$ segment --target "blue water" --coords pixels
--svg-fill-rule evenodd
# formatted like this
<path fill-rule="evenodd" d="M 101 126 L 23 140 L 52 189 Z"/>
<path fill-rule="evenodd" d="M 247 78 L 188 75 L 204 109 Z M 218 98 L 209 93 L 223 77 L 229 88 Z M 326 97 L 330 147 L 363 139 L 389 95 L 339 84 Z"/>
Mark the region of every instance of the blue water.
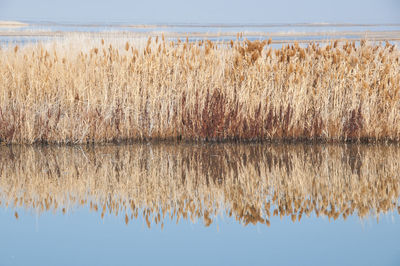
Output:
<path fill-rule="evenodd" d="M 121 217 L 107 216 L 102 220 L 98 213 L 83 209 L 79 209 L 70 214 L 65 215 L 49 212 L 37 215 L 19 210 L 19 219 L 15 219 L 13 210 L 1 208 L 0 213 L 0 266 L 23 265 L 328 265 L 400 265 L 400 237 L 399 214 L 388 214 L 380 217 L 379 223 L 374 219 L 361 220 L 356 217 L 350 217 L 345 221 L 341 218 L 335 221 L 326 218 L 306 217 L 300 222 L 293 223 L 289 218 L 272 217 L 270 227 L 261 224 L 244 226 L 226 217 L 221 217 L 209 227 L 205 227 L 201 221 L 194 223 L 183 220 L 178 223 L 166 221 L 163 231 L 160 226 L 148 229 L 145 222 L 139 218 L 126 225 Z"/>
<path fill-rule="evenodd" d="M 269 35 L 272 35 L 274 40 L 294 40 L 323 39 L 357 39 L 361 37 L 368 37 L 368 33 L 379 32 L 395 32 L 400 31 L 400 24 L 300 24 L 216 24 L 145 24 L 123 23 L 116 23 L 108 24 L 104 23 L 90 24 L 81 24 L 52 22 L 23 21 L 28 26 L 16 28 L 0 28 L 3 38 L 12 39 L 16 36 L 7 36 L 7 32 L 20 32 L 24 38 L 33 38 L 28 35 L 34 32 L 38 34 L 40 38 L 40 33 L 87 32 L 119 32 L 149 34 L 156 34 L 161 32 L 187 35 L 196 34 L 217 34 L 228 35 L 215 38 L 220 40 L 226 38 L 231 39 L 236 37 L 236 33 L 243 32 L 249 38 L 264 38 Z M 294 34 L 303 34 L 300 36 L 291 36 Z M 317 36 L 312 34 L 318 33 Z"/>

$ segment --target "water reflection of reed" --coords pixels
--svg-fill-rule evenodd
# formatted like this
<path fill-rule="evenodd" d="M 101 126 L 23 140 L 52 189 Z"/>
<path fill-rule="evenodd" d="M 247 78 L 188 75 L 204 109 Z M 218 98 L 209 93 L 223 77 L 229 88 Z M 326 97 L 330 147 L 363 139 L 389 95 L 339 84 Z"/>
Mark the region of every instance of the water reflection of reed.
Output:
<path fill-rule="evenodd" d="M 177 219 L 204 220 L 205 225 L 210 225 L 217 215 L 225 213 L 244 224 L 264 223 L 270 225 L 271 216 L 290 216 L 293 221 L 300 221 L 302 217 L 314 213 L 318 216 L 323 215 L 335 220 L 341 216 L 345 218 L 351 214 L 363 217 L 399 210 L 400 182 L 400 149 L 396 146 L 368 146 L 300 145 L 216 144 L 198 145 L 138 144 L 126 146 L 74 147 L 49 147 L 37 148 L 22 146 L 0 147 L 0 195 L 1 205 L 11 207 L 22 207 L 40 212 L 60 209 L 64 214 L 81 205 L 88 205 L 93 210 L 100 212 L 102 218 L 108 213 L 122 216 L 126 221 L 143 216 L 148 226 L 162 224 L 166 218 Z"/>

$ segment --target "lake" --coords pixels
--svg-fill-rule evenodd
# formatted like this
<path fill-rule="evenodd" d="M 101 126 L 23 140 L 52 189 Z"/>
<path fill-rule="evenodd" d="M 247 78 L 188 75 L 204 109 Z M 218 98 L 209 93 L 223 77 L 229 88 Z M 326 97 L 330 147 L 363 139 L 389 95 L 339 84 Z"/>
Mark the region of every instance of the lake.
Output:
<path fill-rule="evenodd" d="M 0 146 L 0 224 L 1 228 L 0 265 L 40 265 L 44 261 L 50 265 L 158 265 L 163 264 L 186 265 L 400 265 L 399 227 L 400 163 L 400 147 L 394 144 L 363 145 L 359 144 L 335 144 L 221 143 L 162 143 L 150 142 L 125 145 L 68 146 L 26 146 L 22 145 Z"/>
<path fill-rule="evenodd" d="M 355 265 L 400 265 L 399 224 L 400 202 L 400 146 L 396 144 L 339 144 L 305 143 L 188 143 L 168 142 L 146 142 L 122 145 L 30 145 L 0 145 L 0 265 L 93 265 Z M 169 40 L 188 37 L 190 41 L 208 39 L 215 41 L 230 41 L 241 31 L 243 39 L 255 40 L 272 38 L 272 48 L 296 41 L 303 47 L 312 41 L 325 42 L 332 39 L 358 41 L 365 38 L 372 42 L 388 41 L 399 44 L 400 24 L 329 24 L 325 23 L 269 24 L 180 24 L 141 25 L 128 23 L 99 24 L 25 21 L 17 27 L 0 27 L 0 47 L 33 42 L 67 38 L 72 35 L 102 38 L 104 36 L 119 40 L 160 36 L 163 32 Z"/>
<path fill-rule="evenodd" d="M 253 23 L 246 24 L 234 23 L 217 24 L 205 23 L 176 23 L 142 24 L 126 22 L 112 23 L 83 23 L 36 21 L 30 21 L 28 20 L 16 25 L 2 25 L 0 20 L 0 43 L 16 42 L 21 43 L 36 41 L 44 41 L 74 35 L 90 34 L 90 36 L 102 36 L 122 39 L 131 38 L 144 38 L 160 36 L 162 34 L 171 39 L 178 38 L 184 39 L 188 37 L 190 41 L 206 39 L 217 41 L 229 41 L 236 38 L 237 33 L 241 33 L 244 38 L 251 40 L 265 39 L 272 38 L 273 47 L 279 48 L 282 44 L 293 43 L 293 41 L 307 44 L 311 42 L 327 42 L 332 39 L 343 40 L 358 41 L 361 39 L 366 39 L 372 41 L 389 41 L 398 43 L 400 34 L 400 24 L 365 24 L 343 23 Z"/>

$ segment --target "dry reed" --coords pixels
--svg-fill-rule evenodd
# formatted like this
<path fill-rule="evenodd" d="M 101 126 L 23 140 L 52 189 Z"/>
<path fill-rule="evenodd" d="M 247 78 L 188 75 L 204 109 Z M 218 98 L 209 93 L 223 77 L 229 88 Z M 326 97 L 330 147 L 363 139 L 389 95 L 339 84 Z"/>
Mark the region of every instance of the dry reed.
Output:
<path fill-rule="evenodd" d="M 352 42 L 334 41 L 324 46 L 313 43 L 305 47 L 295 43 L 274 50 L 270 45 L 270 40 L 259 41 L 237 40 L 225 43 L 204 40 L 193 42 L 160 38 L 119 40 L 110 38 L 100 39 L 74 36 L 45 43 L 28 43 L 23 45 L 3 47 L 0 52 L 0 141 L 7 143 L 94 143 L 130 141 L 148 139 L 203 140 L 283 140 L 368 141 L 387 140 L 398 141 L 400 137 L 400 53 L 396 46 L 388 43 L 382 45 L 361 41 L 359 46 Z"/>
<path fill-rule="evenodd" d="M 47 211 L 58 211 L 63 214 L 68 213 L 81 206 L 87 206 L 102 218 L 106 215 L 116 214 L 126 223 L 141 216 L 149 227 L 155 224 L 164 225 L 165 219 L 203 221 L 206 226 L 210 225 L 218 215 L 226 214 L 245 224 L 263 223 L 270 226 L 272 216 L 289 217 L 295 222 L 313 214 L 334 220 L 354 215 L 361 217 L 378 217 L 383 213 L 400 211 L 399 197 L 400 193 L 400 149 L 396 146 L 379 146 L 289 145 L 234 145 L 230 144 L 216 145 L 150 145 L 136 144 L 127 146 L 71 147 L 53 147 L 37 148 L 26 146 L 0 147 L 0 204 L 5 207 L 20 209 L 25 208 L 35 213 Z"/>

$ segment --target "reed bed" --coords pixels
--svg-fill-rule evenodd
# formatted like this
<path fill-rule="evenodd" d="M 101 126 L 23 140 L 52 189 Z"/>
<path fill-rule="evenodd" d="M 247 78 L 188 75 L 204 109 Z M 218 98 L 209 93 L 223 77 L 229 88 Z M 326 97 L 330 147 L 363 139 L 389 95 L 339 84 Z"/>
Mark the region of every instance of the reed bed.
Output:
<path fill-rule="evenodd" d="M 400 141 L 400 53 L 396 45 L 373 43 L 362 40 L 358 43 L 333 41 L 324 46 L 314 43 L 304 46 L 295 43 L 277 48 L 270 47 L 271 40 L 262 40 L 251 41 L 238 38 L 229 42 L 174 40 L 163 38 L 136 39 L 98 38 L 81 35 L 68 37 L 48 42 L 2 47 L 0 53 L 0 141 L 7 143 L 96 143 L 167 139 L 196 141 L 201 140 L 311 140 L 334 141 Z"/>
<path fill-rule="evenodd" d="M 50 146 L 42 148 L 26 146 L 4 146 L 0 148 L 0 205 L 17 210 L 14 215 L 18 218 L 18 209 L 24 208 L 34 213 L 52 211 L 67 214 L 81 207 L 87 207 L 99 213 L 99 218 L 108 215 L 115 215 L 126 222 L 142 218 L 149 227 L 159 224 L 162 228 L 166 219 L 201 221 L 207 226 L 224 214 L 245 225 L 261 223 L 269 226 L 273 216 L 289 217 L 294 223 L 309 215 L 326 216 L 331 220 L 344 219 L 351 215 L 377 218 L 384 213 L 400 212 L 399 198 L 400 194 L 400 150 L 398 146 L 272 145 L 221 144 L 217 145 L 151 145 L 135 144 L 125 146 L 63 147 Z"/>

